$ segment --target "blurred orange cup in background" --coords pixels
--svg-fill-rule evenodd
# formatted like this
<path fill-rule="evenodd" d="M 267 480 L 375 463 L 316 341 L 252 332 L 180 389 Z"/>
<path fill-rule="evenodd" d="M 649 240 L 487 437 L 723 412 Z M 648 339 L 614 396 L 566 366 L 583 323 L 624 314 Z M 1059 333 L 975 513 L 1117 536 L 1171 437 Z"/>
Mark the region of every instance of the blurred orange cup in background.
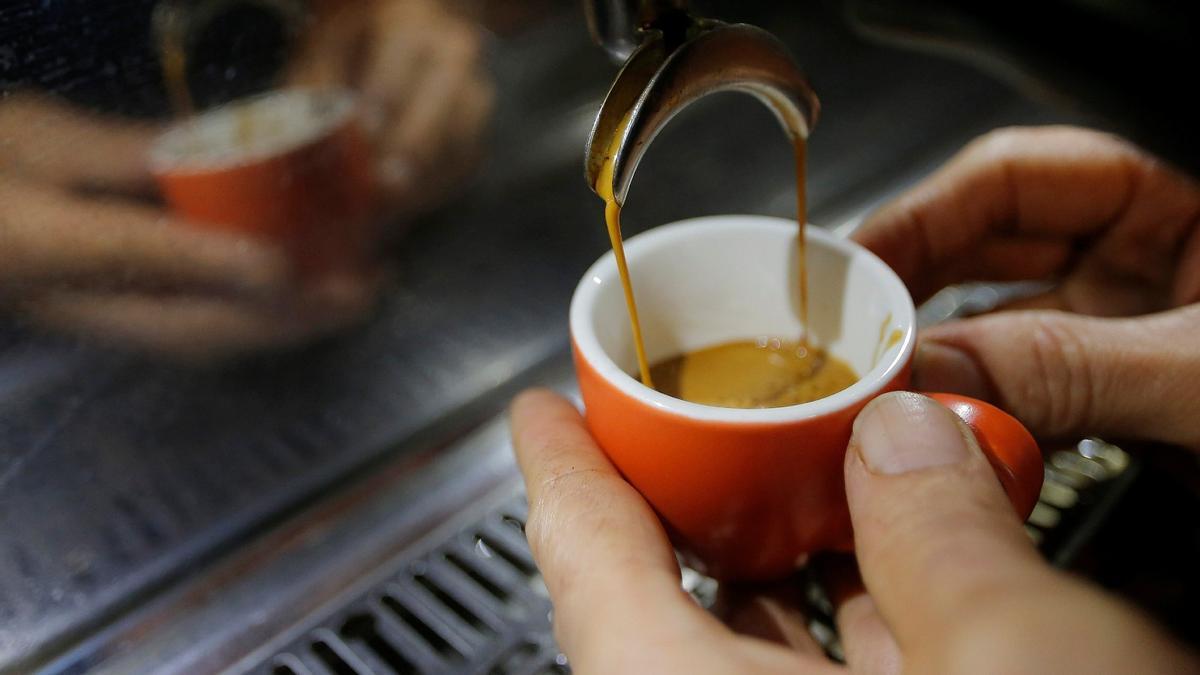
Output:
<path fill-rule="evenodd" d="M 276 91 L 227 104 L 176 123 L 157 140 L 150 153 L 150 168 L 170 209 L 192 224 L 251 235 L 279 244 L 287 252 L 299 277 L 315 277 L 363 265 L 374 239 L 375 182 L 369 145 L 359 123 L 356 98 L 347 91 L 297 89 Z"/>

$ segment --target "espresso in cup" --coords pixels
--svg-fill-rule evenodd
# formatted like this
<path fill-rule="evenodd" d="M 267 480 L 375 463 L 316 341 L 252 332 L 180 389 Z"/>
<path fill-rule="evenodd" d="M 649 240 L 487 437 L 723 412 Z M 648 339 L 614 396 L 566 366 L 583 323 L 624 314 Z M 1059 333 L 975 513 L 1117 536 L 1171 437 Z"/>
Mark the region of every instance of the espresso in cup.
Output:
<path fill-rule="evenodd" d="M 691 351 L 659 362 L 651 367 L 651 377 L 657 390 L 673 397 L 699 404 L 736 408 L 766 408 L 788 406 L 814 401 L 844 390 L 859 379 L 851 365 L 835 356 L 808 343 L 776 337 L 762 336 L 754 340 L 739 340 Z"/>
<path fill-rule="evenodd" d="M 647 388 L 637 378 L 637 355 L 615 253 L 606 254 L 584 275 L 571 304 L 571 333 L 587 428 L 616 467 L 656 510 L 689 565 L 717 578 L 751 580 L 783 577 L 813 551 L 850 549 L 852 540 L 842 484 L 843 460 L 855 414 L 875 395 L 907 386 L 915 333 L 915 311 L 902 283 L 886 265 L 862 248 L 813 227 L 807 233 L 806 266 L 816 292 L 810 298 L 807 326 L 801 319 L 796 221 L 748 216 L 722 216 L 659 226 L 624 241 L 637 295 L 648 363 L 658 364 L 732 343 L 757 343 L 757 336 L 780 337 L 779 348 L 803 335 L 849 367 L 856 377 L 843 390 L 796 405 L 741 407 L 700 403 L 663 391 L 670 379 Z M 887 339 L 895 330 L 900 340 Z"/>

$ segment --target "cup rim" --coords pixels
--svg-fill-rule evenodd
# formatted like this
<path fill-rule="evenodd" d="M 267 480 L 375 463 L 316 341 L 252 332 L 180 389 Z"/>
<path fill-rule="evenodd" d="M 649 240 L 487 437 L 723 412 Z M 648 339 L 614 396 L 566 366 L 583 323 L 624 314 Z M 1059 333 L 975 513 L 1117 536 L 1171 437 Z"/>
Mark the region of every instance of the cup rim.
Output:
<path fill-rule="evenodd" d="M 357 109 L 357 97 L 351 90 L 338 87 L 323 88 L 298 87 L 282 89 L 274 89 L 234 100 L 197 113 L 188 118 L 173 122 L 154 140 L 147 154 L 147 163 L 152 173 L 159 175 L 193 175 L 215 173 L 237 169 L 281 157 L 327 138 L 343 127 Z M 227 115 L 234 110 L 273 100 L 284 101 L 297 99 L 310 100 L 324 97 L 336 105 L 334 113 L 317 125 L 308 133 L 272 148 L 259 148 L 241 151 L 234 150 L 217 157 L 197 158 L 188 156 L 178 148 L 187 142 L 182 138 L 193 132 L 194 127 L 216 117 Z"/>
<path fill-rule="evenodd" d="M 617 271 L 614 253 L 610 249 L 588 268 L 574 292 L 569 313 L 570 334 L 577 353 L 605 380 L 626 396 L 668 413 L 701 421 L 741 424 L 765 424 L 800 421 L 825 416 L 874 398 L 907 366 L 915 349 L 916 331 L 916 312 L 911 296 L 901 280 L 889 266 L 864 247 L 810 224 L 806 229 L 809 254 L 823 247 L 834 249 L 852 259 L 859 258 L 879 281 L 892 306 L 893 319 L 903 334 L 901 345 L 892 358 L 878 363 L 849 388 L 812 402 L 775 408 L 742 409 L 713 406 L 684 401 L 649 388 L 617 365 L 602 348 L 590 325 L 599 291 L 605 279 L 616 279 Z M 785 228 L 795 233 L 796 221 L 767 216 L 739 215 L 719 215 L 688 219 L 652 228 L 625 241 L 625 255 L 631 267 L 647 251 L 710 231 L 720 231 L 735 228 L 744 233 L 753 228 L 778 232 Z"/>

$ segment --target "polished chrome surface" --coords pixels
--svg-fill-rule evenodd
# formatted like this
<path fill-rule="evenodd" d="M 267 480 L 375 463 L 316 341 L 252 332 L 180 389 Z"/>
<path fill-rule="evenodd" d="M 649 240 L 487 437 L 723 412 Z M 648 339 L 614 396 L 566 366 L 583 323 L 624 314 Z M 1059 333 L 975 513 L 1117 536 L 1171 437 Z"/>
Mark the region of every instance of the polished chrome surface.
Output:
<path fill-rule="evenodd" d="M 732 90 L 751 94 L 770 109 L 791 139 L 806 139 L 816 121 L 820 105 L 806 75 L 796 64 L 785 45 L 767 31 L 748 25 L 701 21 L 689 30 L 689 40 L 674 48 L 665 34 L 654 35 L 634 53 L 615 81 L 600 110 L 586 147 L 585 178 L 595 191 L 602 166 L 609 157 L 611 139 L 625 116 L 629 119 L 612 159 L 613 167 L 611 191 L 618 203 L 624 204 L 634 173 L 654 138 L 682 110 L 703 97 Z"/>
<path fill-rule="evenodd" d="M 637 21 L 640 0 L 584 0 L 583 5 L 589 31 L 594 42 L 603 49 L 614 60 L 620 62 L 626 60 L 637 47 L 640 40 L 637 30 Z"/>
<path fill-rule="evenodd" d="M 285 644 L 306 632 L 309 617 L 335 609 L 389 575 L 416 551 L 438 542 L 517 494 L 519 483 L 508 447 L 506 420 L 498 417 L 447 447 L 430 447 L 376 468 L 370 476 L 297 513 L 266 534 L 242 545 L 237 552 L 95 635 L 46 667 L 51 672 L 90 672 L 121 674 L 238 672 L 268 658 Z M 543 377 L 561 380 L 566 373 L 561 367 Z"/>
<path fill-rule="evenodd" d="M 582 4 L 589 31 L 594 42 L 599 46 L 617 63 L 624 62 L 645 39 L 647 29 L 652 30 L 664 14 L 680 13 L 687 9 L 687 0 L 584 0 Z"/>

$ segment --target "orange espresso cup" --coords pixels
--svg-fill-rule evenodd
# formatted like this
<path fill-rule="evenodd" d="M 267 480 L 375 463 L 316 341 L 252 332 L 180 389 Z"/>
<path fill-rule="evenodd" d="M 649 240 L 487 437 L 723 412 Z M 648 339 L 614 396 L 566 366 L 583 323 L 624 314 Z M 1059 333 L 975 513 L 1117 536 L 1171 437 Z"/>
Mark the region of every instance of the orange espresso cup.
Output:
<path fill-rule="evenodd" d="M 357 99 L 348 91 L 296 89 L 275 91 L 221 106 L 175 124 L 159 138 L 150 153 L 150 165 L 169 208 L 192 224 L 251 235 L 282 245 L 302 277 L 357 267 L 365 259 L 373 239 L 374 183 L 370 148 L 358 122 Z"/>
<path fill-rule="evenodd" d="M 853 549 L 853 538 L 844 489 L 843 464 L 854 418 L 869 401 L 884 392 L 908 388 L 916 336 L 915 307 L 903 283 L 886 264 L 862 247 L 813 227 L 807 229 L 810 339 L 852 365 L 861 376 L 854 385 L 831 396 L 805 404 L 770 409 L 732 409 L 689 403 L 647 388 L 635 377 L 636 357 L 615 259 L 610 251 L 588 270 L 575 291 L 569 315 L 575 364 L 589 430 L 618 469 L 656 510 L 687 562 L 706 573 L 724 580 L 769 580 L 786 576 L 816 551 Z M 718 343 L 764 336 L 800 336 L 805 328 L 799 320 L 797 231 L 795 221 L 738 215 L 701 218 L 658 227 L 627 240 L 626 249 L 650 362 Z M 961 397 L 938 397 L 970 424 L 1021 518 L 1029 515 L 1041 489 L 1043 463 L 1036 444 L 1019 422 L 990 405 Z"/>

